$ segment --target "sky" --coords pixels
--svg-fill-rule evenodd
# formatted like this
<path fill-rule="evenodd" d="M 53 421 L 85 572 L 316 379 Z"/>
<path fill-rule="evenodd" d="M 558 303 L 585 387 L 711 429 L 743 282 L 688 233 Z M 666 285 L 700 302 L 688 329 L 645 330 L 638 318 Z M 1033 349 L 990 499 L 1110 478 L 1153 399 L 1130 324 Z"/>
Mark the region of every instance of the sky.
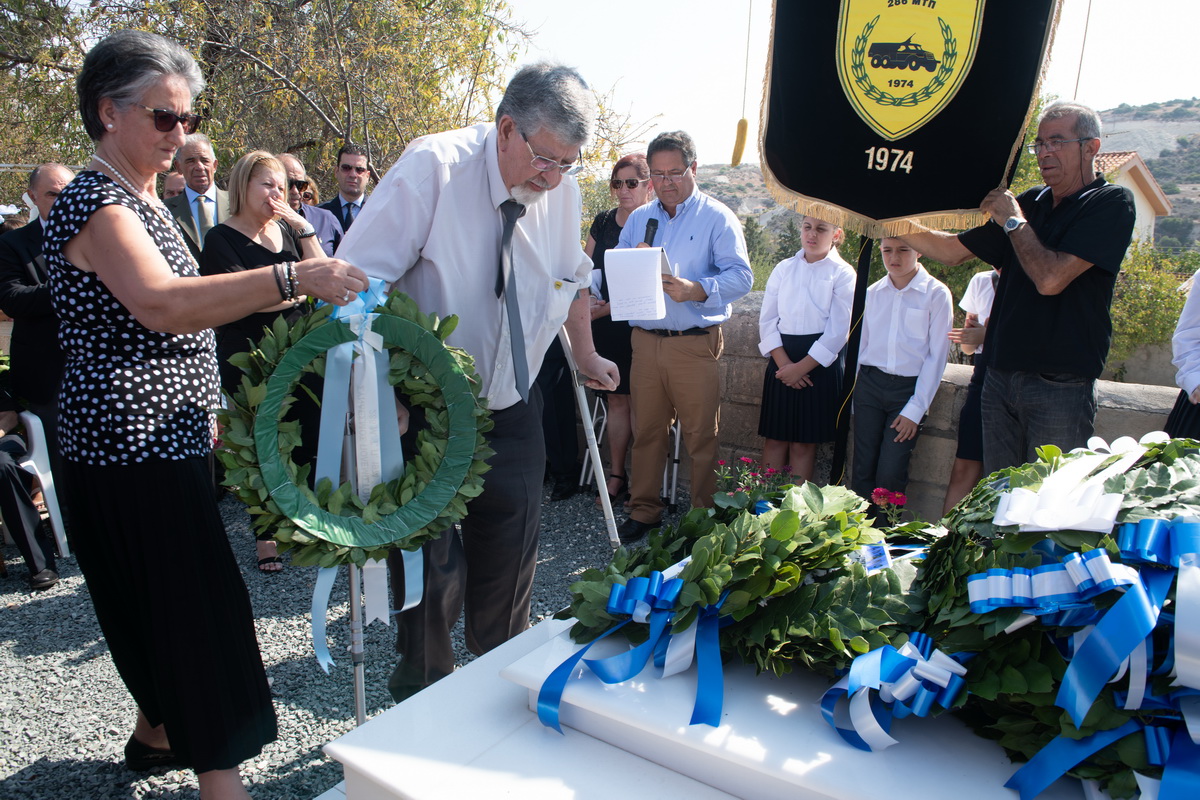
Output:
<path fill-rule="evenodd" d="M 575 0 L 509 0 L 513 18 L 533 35 L 519 62 L 550 58 L 574 65 L 598 93 L 612 92 L 613 110 L 629 114 L 633 122 L 650 122 L 650 137 L 659 130 L 684 129 L 694 137 L 701 164 L 729 162 L 744 105 L 751 132 L 743 161 L 757 162 L 758 117 L 769 42 L 772 4 L 769 0 L 604 0 L 594 3 Z M 1090 0 L 1080 0 L 1065 0 L 1042 91 L 1104 110 L 1125 103 L 1135 105 L 1200 96 L 1200 74 L 1194 54 L 1200 29 L 1200 4 L 1195 0 Z M 813 91 L 816 111 L 823 96 L 839 89 L 838 85 Z M 749 28 L 749 89 L 744 93 Z"/>

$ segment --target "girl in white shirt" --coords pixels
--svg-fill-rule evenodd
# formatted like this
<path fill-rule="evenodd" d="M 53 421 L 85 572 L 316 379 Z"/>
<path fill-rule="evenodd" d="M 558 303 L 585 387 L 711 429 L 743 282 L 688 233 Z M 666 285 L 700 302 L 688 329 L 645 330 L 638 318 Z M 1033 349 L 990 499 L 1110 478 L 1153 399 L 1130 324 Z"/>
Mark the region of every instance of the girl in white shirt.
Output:
<path fill-rule="evenodd" d="M 837 409 L 842 399 L 843 349 L 848 338 L 855 279 L 854 271 L 835 249 L 845 236 L 842 229 L 820 219 L 805 217 L 801 224 L 802 249 L 794 256 L 777 264 L 768 280 L 760 313 L 760 353 L 768 357 L 758 431 L 765 439 L 762 461 L 765 467 L 780 469 L 789 464 L 797 478 L 812 480 L 817 444 L 835 439 Z"/>

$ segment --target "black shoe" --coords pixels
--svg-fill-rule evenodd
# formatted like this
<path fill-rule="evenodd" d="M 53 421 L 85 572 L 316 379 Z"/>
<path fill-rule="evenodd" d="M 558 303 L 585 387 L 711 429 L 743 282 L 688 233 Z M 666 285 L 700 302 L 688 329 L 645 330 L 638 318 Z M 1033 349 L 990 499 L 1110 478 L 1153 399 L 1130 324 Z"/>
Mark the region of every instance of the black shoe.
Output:
<path fill-rule="evenodd" d="M 660 523 L 644 523 L 630 517 L 618 527 L 618 533 L 619 539 L 622 545 L 631 545 L 641 540 L 651 531 L 660 527 Z"/>
<path fill-rule="evenodd" d="M 125 747 L 125 763 L 127 768 L 134 771 L 143 771 L 180 765 L 182 761 L 169 749 L 161 749 L 149 747 L 131 735 Z"/>
<path fill-rule="evenodd" d="M 59 575 L 54 571 L 49 569 L 45 569 L 30 577 L 29 584 L 31 589 L 35 591 L 39 591 L 48 589 L 56 585 L 59 580 Z"/>
<path fill-rule="evenodd" d="M 561 501 L 571 497 L 578 492 L 578 486 L 573 479 L 567 478 L 556 478 L 553 483 L 550 495 L 550 501 L 555 502 Z"/>

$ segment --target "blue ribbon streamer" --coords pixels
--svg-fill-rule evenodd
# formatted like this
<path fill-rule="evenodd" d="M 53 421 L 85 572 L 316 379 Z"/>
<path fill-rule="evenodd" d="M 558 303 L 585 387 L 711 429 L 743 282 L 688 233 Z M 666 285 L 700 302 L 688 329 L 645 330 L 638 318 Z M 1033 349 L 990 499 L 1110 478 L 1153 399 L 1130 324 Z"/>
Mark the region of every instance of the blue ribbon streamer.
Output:
<path fill-rule="evenodd" d="M 1018 791 L 1022 800 L 1030 800 L 1042 792 L 1074 766 L 1105 747 L 1140 730 L 1142 726 L 1137 720 L 1130 720 L 1118 728 L 1101 732 L 1077 741 L 1060 735 L 1043 748 L 1005 783 L 1006 787 Z"/>
<path fill-rule="evenodd" d="M 695 623 L 697 627 L 696 638 L 697 685 L 695 702 L 689 724 L 705 724 L 715 727 L 719 726 L 723 707 L 723 672 L 720 653 L 719 638 L 720 619 L 719 610 L 724 600 L 724 595 L 717 604 L 708 606 L 701 610 Z"/>
<path fill-rule="evenodd" d="M 326 625 L 328 601 L 338 570 L 335 566 L 328 568 L 318 568 L 316 585 L 314 589 L 311 611 L 312 631 L 312 638 L 314 646 L 314 652 L 319 665 L 326 674 L 335 662 L 329 652 L 326 636 Z"/>

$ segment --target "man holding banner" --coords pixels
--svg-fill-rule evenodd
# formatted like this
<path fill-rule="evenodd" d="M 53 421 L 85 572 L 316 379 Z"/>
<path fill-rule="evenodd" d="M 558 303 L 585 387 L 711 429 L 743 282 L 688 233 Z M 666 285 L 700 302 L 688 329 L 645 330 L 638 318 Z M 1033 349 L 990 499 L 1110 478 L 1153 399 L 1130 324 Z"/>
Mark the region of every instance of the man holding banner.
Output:
<path fill-rule="evenodd" d="M 581 197 L 572 175 L 597 118 L 594 96 L 577 72 L 562 66 L 539 62 L 517 72 L 496 111 L 496 122 L 415 139 L 384 178 L 339 247 L 339 255 L 411 296 L 423 312 L 460 317 L 448 344 L 464 348 L 474 359 L 494 425 L 486 438 L 493 451 L 482 494 L 471 502 L 459 534 L 452 530 L 424 547 L 424 600 L 398 616 L 397 650 L 403 656 L 388 684 L 397 702 L 454 671 L 455 657 L 449 634 L 465 605 L 466 647 L 476 654 L 485 653 L 527 628 L 540 525 L 541 488 L 545 459 L 540 396 L 533 382 L 549 345 L 566 321 L 576 363 L 591 379 L 587 386 L 612 391 L 618 380 L 617 366 L 597 355 L 592 345 L 586 284 L 593 266 L 579 245 Z M 398 550 L 391 561 L 395 597 L 405 596 Z"/>
<path fill-rule="evenodd" d="M 1110 310 L 1117 273 L 1132 236 L 1135 209 L 1130 191 L 1108 183 L 1095 170 L 1095 157 L 1101 146 L 1099 117 L 1091 108 L 1073 103 L 1055 103 L 1045 110 L 1029 152 L 1035 154 L 1045 184 L 1016 196 L 1001 187 L 990 192 L 980 205 L 991 221 L 958 235 L 928 230 L 903 236 L 914 248 L 945 264 L 957 265 L 975 256 L 1002 270 L 984 344 L 988 368 L 982 395 L 985 473 L 1036 460 L 1036 448 L 1049 443 L 1066 450 L 1085 445 L 1092 434 L 1096 410 L 1095 381 L 1104 369 L 1112 334 Z"/>

